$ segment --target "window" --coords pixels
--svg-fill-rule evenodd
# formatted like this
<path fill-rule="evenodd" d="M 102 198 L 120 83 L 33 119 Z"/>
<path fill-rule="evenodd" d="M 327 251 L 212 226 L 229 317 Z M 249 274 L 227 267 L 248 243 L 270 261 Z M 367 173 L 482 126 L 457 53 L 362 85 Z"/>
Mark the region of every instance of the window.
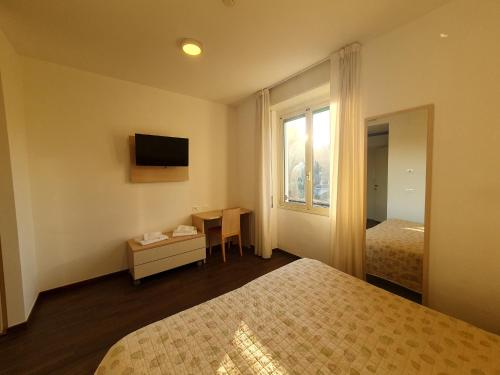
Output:
<path fill-rule="evenodd" d="M 291 203 L 306 204 L 306 194 L 305 190 L 306 182 L 306 141 L 307 137 L 306 120 L 306 115 L 301 115 L 294 118 L 287 119 L 284 123 L 285 171 L 285 201 Z"/>
<path fill-rule="evenodd" d="M 313 179 L 312 183 L 313 193 L 312 202 L 314 206 L 321 207 L 329 207 L 330 197 L 330 114 L 329 107 L 314 110 L 312 117 L 313 135 L 313 148 L 312 152 L 313 158 L 312 168 L 313 172 Z"/>
<path fill-rule="evenodd" d="M 328 105 L 321 105 L 290 114 L 281 117 L 282 150 L 281 197 L 281 207 L 318 213 L 327 214 L 330 203 L 330 113 Z"/>

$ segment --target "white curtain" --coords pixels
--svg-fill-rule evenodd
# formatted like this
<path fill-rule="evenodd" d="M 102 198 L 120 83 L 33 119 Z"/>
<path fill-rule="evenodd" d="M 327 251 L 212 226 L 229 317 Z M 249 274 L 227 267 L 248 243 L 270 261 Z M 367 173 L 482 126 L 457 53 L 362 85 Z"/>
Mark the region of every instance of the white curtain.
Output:
<path fill-rule="evenodd" d="M 333 143 L 332 167 L 331 216 L 331 264 L 336 268 L 359 278 L 364 278 L 364 237 L 365 229 L 363 209 L 364 189 L 364 139 L 363 126 L 360 120 L 360 44 L 352 44 L 331 55 L 331 110 L 332 126 L 334 138 Z"/>
<path fill-rule="evenodd" d="M 269 89 L 265 89 L 257 94 L 257 148 L 256 152 L 257 158 L 257 191 L 255 217 L 255 253 L 264 258 L 270 258 L 272 254 L 272 222 L 271 218 L 272 200 L 272 132 Z"/>

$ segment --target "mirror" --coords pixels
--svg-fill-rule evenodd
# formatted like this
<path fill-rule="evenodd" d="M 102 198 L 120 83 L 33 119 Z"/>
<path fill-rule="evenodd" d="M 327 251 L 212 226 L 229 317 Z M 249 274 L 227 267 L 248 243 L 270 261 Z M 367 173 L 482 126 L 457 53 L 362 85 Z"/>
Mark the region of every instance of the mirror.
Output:
<path fill-rule="evenodd" d="M 365 179 L 366 234 L 365 261 L 366 281 L 416 302 L 426 304 L 429 231 L 430 193 L 431 182 L 430 178 L 432 139 L 433 105 L 421 107 L 373 117 L 366 120 Z"/>

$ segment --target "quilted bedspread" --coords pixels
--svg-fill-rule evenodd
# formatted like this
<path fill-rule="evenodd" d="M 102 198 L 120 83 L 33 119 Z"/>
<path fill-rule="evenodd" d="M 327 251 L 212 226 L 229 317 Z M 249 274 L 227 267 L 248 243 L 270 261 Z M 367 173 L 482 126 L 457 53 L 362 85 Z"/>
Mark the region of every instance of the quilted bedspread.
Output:
<path fill-rule="evenodd" d="M 424 246 L 424 229 L 423 225 L 408 221 L 393 219 L 389 219 L 366 231 L 366 259 L 367 273 L 390 281 L 417 292 L 421 293 L 422 289 L 423 252 Z"/>
<path fill-rule="evenodd" d="M 269 273 L 231 292 L 142 328 L 126 336 L 111 347 L 97 370 L 97 374 L 313 374 L 500 374 L 500 337 L 486 332 L 468 324 L 388 293 L 315 260 L 302 259 Z"/>

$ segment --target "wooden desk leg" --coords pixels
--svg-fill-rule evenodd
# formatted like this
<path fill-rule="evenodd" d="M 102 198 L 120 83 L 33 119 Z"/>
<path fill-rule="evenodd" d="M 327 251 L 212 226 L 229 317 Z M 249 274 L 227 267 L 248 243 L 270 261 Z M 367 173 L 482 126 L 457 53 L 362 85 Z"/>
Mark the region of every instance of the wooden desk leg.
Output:
<path fill-rule="evenodd" d="M 192 225 L 196 227 L 198 231 L 199 232 L 205 234 L 207 233 L 205 226 L 206 222 L 202 219 L 196 216 L 192 215 Z M 208 239 L 206 236 L 206 242 L 205 247 L 208 248 Z"/>

